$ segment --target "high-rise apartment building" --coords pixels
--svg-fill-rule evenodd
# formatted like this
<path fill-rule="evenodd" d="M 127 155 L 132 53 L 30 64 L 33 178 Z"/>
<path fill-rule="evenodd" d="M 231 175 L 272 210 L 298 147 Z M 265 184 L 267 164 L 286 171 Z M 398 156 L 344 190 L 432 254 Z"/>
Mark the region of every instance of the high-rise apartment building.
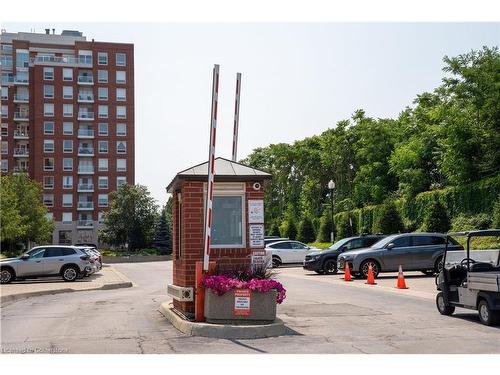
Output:
<path fill-rule="evenodd" d="M 134 45 L 129 44 L 87 41 L 81 32 L 65 30 L 59 35 L 47 28 L 45 33 L 9 33 L 2 31 L 0 38 L 1 54 L 1 174 L 25 173 L 43 185 L 43 200 L 55 225 L 53 244 L 65 244 L 83 242 L 98 242 L 97 236 L 103 213 L 108 207 L 109 193 L 124 183 L 134 184 Z"/>

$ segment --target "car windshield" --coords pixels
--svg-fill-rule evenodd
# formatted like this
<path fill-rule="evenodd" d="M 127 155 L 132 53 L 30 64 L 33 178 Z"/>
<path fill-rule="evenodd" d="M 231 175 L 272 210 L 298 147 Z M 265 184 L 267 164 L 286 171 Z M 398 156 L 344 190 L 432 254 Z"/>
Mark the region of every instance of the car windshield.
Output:
<path fill-rule="evenodd" d="M 374 248 L 381 248 L 383 247 L 394 240 L 398 235 L 396 233 L 395 235 L 391 235 L 382 239 L 381 240 L 374 243 L 371 247 Z"/>
<path fill-rule="evenodd" d="M 350 238 L 345 238 L 338 241 L 329 247 L 328 249 L 333 250 L 337 250 L 339 249 L 349 241 L 352 239 Z"/>

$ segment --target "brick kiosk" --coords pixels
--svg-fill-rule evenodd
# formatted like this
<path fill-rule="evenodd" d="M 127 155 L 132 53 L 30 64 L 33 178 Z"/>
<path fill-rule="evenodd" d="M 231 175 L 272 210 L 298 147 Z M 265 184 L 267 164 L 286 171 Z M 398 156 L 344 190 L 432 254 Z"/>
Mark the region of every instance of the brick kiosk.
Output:
<path fill-rule="evenodd" d="M 210 253 L 210 261 L 222 265 L 232 265 L 236 267 L 250 266 L 252 253 L 252 249 L 259 246 L 251 245 L 249 229 L 249 201 L 264 201 L 264 182 L 272 178 L 270 174 L 220 157 L 215 160 L 214 206 L 213 212 L 212 243 Z M 169 292 L 174 298 L 173 304 L 176 311 L 190 319 L 194 317 L 194 309 L 195 269 L 197 261 L 203 261 L 204 221 L 204 213 L 208 164 L 206 162 L 179 172 L 168 186 L 167 191 L 173 195 L 173 284 L 169 285 Z"/>

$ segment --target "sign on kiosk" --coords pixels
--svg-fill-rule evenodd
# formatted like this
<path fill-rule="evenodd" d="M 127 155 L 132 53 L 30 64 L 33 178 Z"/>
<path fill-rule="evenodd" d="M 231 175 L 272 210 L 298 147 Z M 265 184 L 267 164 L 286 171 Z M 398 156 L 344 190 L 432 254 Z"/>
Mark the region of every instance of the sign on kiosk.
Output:
<path fill-rule="evenodd" d="M 248 221 L 250 224 L 254 224 L 258 223 L 259 224 L 264 223 L 264 204 L 263 200 L 248 200 L 248 211 L 249 209 L 248 217 Z"/>

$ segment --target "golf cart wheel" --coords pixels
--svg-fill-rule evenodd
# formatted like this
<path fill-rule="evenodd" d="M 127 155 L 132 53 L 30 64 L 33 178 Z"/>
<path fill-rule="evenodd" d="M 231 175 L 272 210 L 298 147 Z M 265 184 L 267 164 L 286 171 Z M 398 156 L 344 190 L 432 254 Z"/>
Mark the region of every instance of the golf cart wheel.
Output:
<path fill-rule="evenodd" d="M 435 263 L 434 269 L 434 273 L 439 274 L 443 267 L 443 256 L 439 256 L 441 257 L 438 257 Z"/>
<path fill-rule="evenodd" d="M 438 294 L 436 298 L 436 304 L 437 308 L 441 315 L 446 315 L 448 316 L 453 314 L 455 310 L 455 307 L 453 306 L 446 305 L 444 299 L 443 294 L 442 292 L 438 293 Z"/>
<path fill-rule="evenodd" d="M 478 310 L 479 318 L 482 324 L 488 325 L 488 326 L 497 324 L 499 322 L 500 314 L 496 311 L 491 310 L 487 301 L 483 299 L 479 302 L 478 306 Z"/>
<path fill-rule="evenodd" d="M 11 282 L 15 279 L 15 275 L 13 270 L 9 268 L 2 268 L 0 271 L 0 283 L 3 284 L 7 284 Z"/>
<path fill-rule="evenodd" d="M 380 267 L 378 263 L 376 261 L 368 259 L 370 260 L 368 260 L 363 261 L 360 267 L 360 273 L 363 278 L 367 278 L 368 274 L 369 265 L 371 264 L 374 277 L 376 279 L 380 271 Z"/>
<path fill-rule="evenodd" d="M 338 270 L 337 268 L 337 264 L 335 260 L 329 259 L 331 260 L 328 260 L 324 263 L 323 268 L 325 274 L 337 274 Z"/>
<path fill-rule="evenodd" d="M 272 266 L 273 268 L 277 268 L 282 264 L 281 259 L 277 257 L 273 257 L 272 260 Z"/>

